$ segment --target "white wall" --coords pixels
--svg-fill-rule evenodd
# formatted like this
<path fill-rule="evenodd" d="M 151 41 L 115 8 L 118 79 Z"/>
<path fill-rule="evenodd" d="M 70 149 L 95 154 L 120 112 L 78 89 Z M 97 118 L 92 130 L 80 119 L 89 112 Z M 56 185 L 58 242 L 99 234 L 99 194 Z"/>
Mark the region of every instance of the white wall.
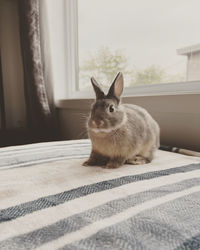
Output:
<path fill-rule="evenodd" d="M 172 95 L 150 96 L 127 97 L 123 99 L 123 103 L 133 103 L 141 106 L 147 109 L 159 124 L 161 129 L 161 144 L 186 148 L 200 151 L 200 94 L 183 94 L 181 95 Z M 86 130 L 85 123 L 92 100 L 87 99 L 83 100 L 65 100 L 58 102 L 60 126 L 63 139 L 71 139 L 86 138 Z"/>
<path fill-rule="evenodd" d="M 4 91 L 5 98 L 6 118 L 6 124 L 7 128 L 11 128 L 24 127 L 26 122 L 25 114 L 25 105 L 23 81 L 23 73 L 21 53 L 20 47 L 19 28 L 19 22 L 18 13 L 17 0 L 0 0 L 0 41 L 1 55 L 3 75 Z"/>

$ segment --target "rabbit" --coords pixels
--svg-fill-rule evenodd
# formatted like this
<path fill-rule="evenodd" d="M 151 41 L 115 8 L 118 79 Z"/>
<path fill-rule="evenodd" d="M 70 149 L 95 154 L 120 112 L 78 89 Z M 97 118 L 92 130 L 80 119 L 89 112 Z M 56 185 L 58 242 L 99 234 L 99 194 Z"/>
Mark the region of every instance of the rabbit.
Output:
<path fill-rule="evenodd" d="M 143 164 L 150 163 L 154 157 L 154 153 L 160 147 L 160 131 L 159 126 L 157 123 L 145 109 L 139 106 L 130 104 L 121 104 L 120 99 L 123 89 L 124 82 L 122 73 L 119 72 L 113 82 L 106 96 L 93 76 L 91 80 L 96 96 L 96 100 L 92 105 L 90 114 L 87 123 L 88 136 L 91 140 L 92 148 L 89 159 L 82 164 L 85 166 L 101 166 L 105 168 L 117 168 L 125 164 Z"/>

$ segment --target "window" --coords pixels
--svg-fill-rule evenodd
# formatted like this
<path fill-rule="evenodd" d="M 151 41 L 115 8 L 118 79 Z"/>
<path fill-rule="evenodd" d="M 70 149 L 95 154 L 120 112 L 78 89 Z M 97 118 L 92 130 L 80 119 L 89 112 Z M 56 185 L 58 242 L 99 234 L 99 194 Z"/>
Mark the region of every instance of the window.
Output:
<path fill-rule="evenodd" d="M 110 84 L 115 75 L 120 71 L 124 73 L 126 92 L 127 94 L 132 93 L 132 89 L 142 89 L 148 94 L 160 88 L 166 93 L 167 89 L 175 92 L 176 91 L 186 87 L 188 91 L 193 91 L 199 85 L 200 75 L 200 34 L 199 30 L 200 18 L 199 12 L 200 4 L 199 0 L 170 0 L 166 1 L 154 0 L 83 0 L 78 0 L 78 30 L 79 72 L 79 82 L 77 88 L 82 91 L 90 87 L 90 76 L 95 76 L 99 82 L 105 85 Z M 184 82 L 191 83 L 188 88 Z M 175 83 L 179 83 L 178 87 Z"/>
<path fill-rule="evenodd" d="M 54 0 L 40 1 L 47 13 L 48 20 L 44 27 L 45 32 L 49 32 L 49 40 L 50 46 L 52 76 L 55 89 L 55 100 L 70 98 L 90 97 L 93 92 L 90 83 L 90 77 L 93 76 L 103 85 L 109 85 L 113 78 L 119 71 L 123 72 L 125 80 L 125 86 L 124 95 L 152 95 L 186 93 L 200 93 L 200 32 L 199 30 L 200 18 L 199 12 L 200 4 L 199 0 L 170 0 L 166 1 L 154 0 L 64 0 L 58 1 Z"/>

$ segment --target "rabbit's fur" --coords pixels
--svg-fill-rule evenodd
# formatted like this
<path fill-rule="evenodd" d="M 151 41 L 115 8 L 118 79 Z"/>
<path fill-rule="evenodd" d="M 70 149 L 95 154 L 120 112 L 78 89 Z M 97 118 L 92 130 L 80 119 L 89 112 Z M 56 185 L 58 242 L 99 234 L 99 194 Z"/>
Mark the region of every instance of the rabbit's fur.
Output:
<path fill-rule="evenodd" d="M 88 160 L 82 164 L 88 166 L 100 165 L 106 168 L 117 168 L 125 163 L 134 164 L 143 164 L 151 162 L 154 156 L 154 152 L 159 148 L 159 127 L 157 123 L 145 109 L 136 105 L 126 104 L 121 104 L 120 99 L 123 89 L 123 74 L 119 72 L 111 86 L 107 95 L 106 96 L 94 78 L 90 78 L 96 95 L 96 101 L 92 106 L 87 126 L 88 130 L 88 134 L 92 143 L 92 151 Z"/>

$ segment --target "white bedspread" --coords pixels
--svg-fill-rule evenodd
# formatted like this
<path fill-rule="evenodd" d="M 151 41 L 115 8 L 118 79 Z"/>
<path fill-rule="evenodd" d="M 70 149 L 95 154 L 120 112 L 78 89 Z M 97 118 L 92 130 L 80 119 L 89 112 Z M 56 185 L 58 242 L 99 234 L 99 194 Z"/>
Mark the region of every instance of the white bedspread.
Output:
<path fill-rule="evenodd" d="M 124 249 L 200 249 L 200 159 L 170 152 L 158 151 L 152 163 L 144 165 L 126 165 L 117 169 L 104 169 L 100 167 L 83 167 L 82 164 L 89 155 L 90 149 L 90 142 L 85 140 L 44 143 L 4 148 L 0 148 L 0 249 L 71 249 Z"/>

